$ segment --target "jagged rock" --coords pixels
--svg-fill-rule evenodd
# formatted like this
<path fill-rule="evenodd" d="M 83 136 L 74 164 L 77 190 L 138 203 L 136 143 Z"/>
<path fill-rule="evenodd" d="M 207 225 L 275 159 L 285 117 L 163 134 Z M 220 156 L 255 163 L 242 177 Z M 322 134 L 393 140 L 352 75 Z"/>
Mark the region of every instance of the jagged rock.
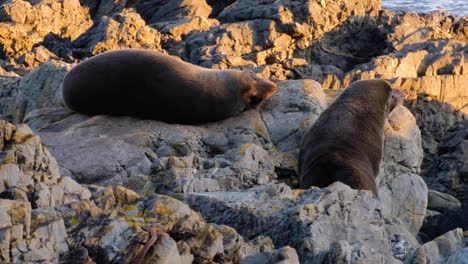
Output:
<path fill-rule="evenodd" d="M 317 38 L 337 25 L 345 20 L 351 15 L 360 16 L 358 15 L 375 14 L 380 8 L 379 2 L 373 1 L 330 1 L 326 2 L 313 0 L 300 2 L 287 0 L 277 1 L 257 2 L 252 3 L 251 1 L 243 0 L 238 0 L 223 10 L 218 17 L 220 21 L 227 22 L 234 22 L 259 19 L 264 19 L 275 20 L 283 24 L 294 23 L 307 23 L 311 30 L 313 38 Z"/>
<path fill-rule="evenodd" d="M 147 26 L 145 22 L 141 17 L 134 9 L 128 8 L 119 13 L 116 13 L 111 16 L 102 16 L 99 20 L 92 28 L 73 42 L 74 49 L 74 56 L 80 58 L 89 56 L 107 51 L 126 48 L 142 48 L 152 50 L 161 50 L 160 42 L 161 40 L 161 34 L 153 28 Z"/>
<path fill-rule="evenodd" d="M 13 123 L 14 116 L 18 111 L 18 105 L 16 104 L 17 98 L 11 95 L 17 94 L 17 84 L 21 78 L 18 76 L 2 76 L 0 79 L 0 114 L 1 120 L 7 120 Z"/>
<path fill-rule="evenodd" d="M 199 214 L 191 210 L 181 202 L 169 197 L 158 195 L 152 195 L 146 198 L 141 198 L 136 194 L 122 187 L 108 188 L 97 187 L 93 194 L 91 201 L 77 202 L 35 212 L 35 219 L 46 219 L 52 216 L 63 218 L 70 235 L 68 242 L 74 245 L 74 251 L 84 251 L 94 260 L 100 262 L 119 261 L 128 262 L 141 260 L 145 263 L 152 263 L 155 259 L 164 263 L 190 263 L 194 261 L 211 261 L 216 258 L 221 258 L 227 260 L 239 261 L 243 240 L 233 229 L 226 226 L 218 226 L 205 223 Z M 147 233 L 155 227 L 158 238 L 153 247 L 146 255 L 142 254 L 144 245 L 150 238 Z"/>
<path fill-rule="evenodd" d="M 389 115 L 389 121 L 385 131 L 384 151 L 383 160 L 381 164 L 381 172 L 377 178 L 380 199 L 382 203 L 383 214 L 395 216 L 408 224 L 408 228 L 413 234 L 417 234 L 423 222 L 427 203 L 427 187 L 423 179 L 418 175 L 423 156 L 423 151 L 421 145 L 421 133 L 417 125 L 414 117 L 407 108 L 400 105 L 395 108 Z"/>
<path fill-rule="evenodd" d="M 430 210 L 434 210 L 440 212 L 442 212 L 449 209 L 453 209 L 461 207 L 461 202 L 457 199 L 451 195 L 439 192 L 433 190 L 429 190 L 428 195 L 428 204 L 427 208 Z"/>
<path fill-rule="evenodd" d="M 31 217 L 33 211 L 39 208 L 50 208 L 50 206 L 60 205 L 72 201 L 77 201 L 91 198 L 91 193 L 69 178 L 60 178 L 57 164 L 55 160 L 41 144 L 40 138 L 32 133 L 30 129 L 25 125 L 14 126 L 4 121 L 0 121 L 0 215 L 0 226 L 2 230 L 0 234 L 0 261 L 13 262 L 45 262 L 58 260 L 59 254 L 66 252 L 68 248 L 66 241 L 67 235 L 62 219 L 52 218 L 38 225 Z"/>
<path fill-rule="evenodd" d="M 445 12 L 434 12 L 426 14 L 420 14 L 409 12 L 397 12 L 393 13 L 384 10 L 381 14 L 390 26 L 390 30 L 389 39 L 393 47 L 398 50 L 402 49 L 409 44 L 420 43 L 436 39 L 452 39 L 463 42 L 466 42 L 468 36 L 461 29 L 466 22 L 466 18 L 460 17 L 454 17 Z"/>
<path fill-rule="evenodd" d="M 197 32 L 205 31 L 210 29 L 210 28 L 219 24 L 218 20 L 203 18 L 205 17 L 195 17 L 193 18 L 187 18 L 173 21 L 161 22 L 152 24 L 159 32 L 166 35 L 166 42 L 174 42 L 176 43 L 182 41 L 187 36 L 192 33 Z"/>
<path fill-rule="evenodd" d="M 242 258 L 243 259 L 249 256 L 254 255 L 259 252 L 270 251 L 274 251 L 275 247 L 270 237 L 259 235 L 253 239 L 248 241 L 244 244 L 240 250 L 241 250 L 241 254 Z"/>
<path fill-rule="evenodd" d="M 17 58 L 23 54 L 31 50 L 34 44 L 41 42 L 45 36 L 51 32 L 58 34 L 61 38 L 69 38 L 73 40 L 86 31 L 92 24 L 89 14 L 86 8 L 81 5 L 79 0 L 65 0 L 61 1 L 47 0 L 34 1 L 12 0 L 10 1 L 3 1 L 0 7 L 0 37 L 2 40 L 1 58 Z"/>
<path fill-rule="evenodd" d="M 447 264 L 468 264 L 468 248 L 464 248 L 464 249 L 459 250 L 452 254 L 448 259 L 446 263 Z"/>
<path fill-rule="evenodd" d="M 285 49 L 292 44 L 292 38 L 287 34 L 278 31 L 274 21 L 268 20 L 256 20 L 229 24 L 224 24 L 213 27 L 209 30 L 203 32 L 191 34 L 185 39 L 185 48 L 190 52 L 183 55 L 191 62 L 207 67 L 221 69 L 248 65 L 248 63 L 257 65 L 272 64 L 292 57 L 292 50 L 288 51 Z"/>
<path fill-rule="evenodd" d="M 28 251 L 27 244 L 23 241 L 29 235 L 30 231 L 31 221 L 30 217 L 31 213 L 31 206 L 28 202 L 0 199 L 0 212 L 1 218 L 0 225 L 1 229 L 0 234 L 0 260 L 8 262 L 15 260 L 18 261 L 19 255 Z"/>
<path fill-rule="evenodd" d="M 57 61 L 59 58 L 49 50 L 42 46 L 37 46 L 32 49 L 32 51 L 26 53 L 21 56 L 21 57 L 17 59 L 17 64 L 18 64 L 24 67 L 23 69 L 16 69 L 17 72 L 21 70 L 26 71 L 31 70 L 40 66 L 44 63 L 49 62 L 47 61 L 53 60 Z"/>
<path fill-rule="evenodd" d="M 48 62 L 37 68 L 29 74 L 19 80 L 14 78 L 7 81 L 0 92 L 0 106 L 1 104 L 0 114 L 6 114 L 11 116 L 11 120 L 15 123 L 21 123 L 25 115 L 32 110 L 48 107 L 56 107 L 62 105 L 62 99 L 60 85 L 64 76 L 70 68 L 70 66 L 59 62 Z"/>
<path fill-rule="evenodd" d="M 0 152 L 1 156 L 0 175 L 1 184 L 0 195 L 0 261 L 41 263 L 48 262 L 58 262 L 60 254 L 65 253 L 65 259 L 78 255 L 84 261 L 108 262 L 113 261 L 152 263 L 156 260 L 162 263 L 177 263 L 210 262 L 216 259 L 238 262 L 245 256 L 245 249 L 249 245 L 244 245 L 243 238 L 233 229 L 227 226 L 207 224 L 199 214 L 193 211 L 185 204 L 170 197 L 154 194 L 144 198 L 123 187 L 82 186 L 68 177 L 60 177 L 56 162 L 42 145 L 39 137 L 35 135 L 23 124 L 17 127 L 0 120 Z M 12 196 L 4 198 L 4 189 L 17 187 L 28 193 L 19 200 Z M 149 250 L 144 252 L 145 243 L 149 243 Z M 158 238 L 151 243 L 149 235 Z M 259 251 L 252 248 L 250 254 L 254 254 Z"/>
<path fill-rule="evenodd" d="M 463 75 L 463 69 L 466 64 L 464 58 L 468 46 L 464 44 L 453 41 L 442 39 L 444 40 L 431 41 L 407 45 L 402 49 L 388 55 L 379 56 L 367 63 L 348 72 L 344 79 L 343 85 L 347 85 L 352 80 L 367 78 L 379 78 L 390 79 L 395 77 L 404 78 L 414 78 L 426 76 L 449 75 Z"/>
<path fill-rule="evenodd" d="M 211 14 L 212 10 L 211 6 L 207 4 L 206 0 L 177 0 L 173 1 L 167 0 L 151 0 L 149 1 L 144 1 L 136 2 L 134 5 L 136 9 L 147 22 L 149 24 L 158 22 L 162 22 L 176 20 L 185 18 L 202 17 L 207 18 Z"/>
<path fill-rule="evenodd" d="M 392 256 L 406 257 L 400 255 L 403 251 L 397 243 L 390 243 L 397 235 L 401 245 L 406 245 L 408 254 L 419 245 L 415 238 L 397 218 L 382 215 L 379 201 L 371 198 L 370 192 L 354 190 L 341 183 L 337 182 L 326 188 L 321 189 L 313 188 L 302 192 L 298 191 L 292 191 L 288 186 L 271 184 L 257 187 L 241 192 L 224 192 L 196 193 L 189 194 L 187 200 L 190 206 L 201 212 L 207 220 L 234 227 L 245 237 L 249 238 L 262 234 L 270 236 L 277 246 L 291 245 L 296 249 L 302 263 L 316 263 L 327 260 L 332 260 L 335 255 L 345 247 L 349 253 L 356 257 L 356 261 L 379 263 L 399 262 Z M 341 249 L 335 247 L 339 241 Z M 360 255 L 356 252 L 365 252 Z"/>
<path fill-rule="evenodd" d="M 439 145 L 438 152 L 439 157 L 435 161 L 435 163 L 425 178 L 429 186 L 435 190 L 447 193 L 453 193 L 455 197 L 465 204 L 468 200 L 468 188 L 466 184 L 467 179 L 468 167 L 468 120 L 464 120 L 464 121 L 448 130 L 445 137 Z"/>
<path fill-rule="evenodd" d="M 446 263 L 447 259 L 453 254 L 458 251 L 462 249 L 464 245 L 463 238 L 463 231 L 459 228 L 458 228 L 443 235 L 423 245 L 416 250 L 413 255 L 408 258 L 407 263 Z"/>
<path fill-rule="evenodd" d="M 296 252 L 293 248 L 288 246 L 275 250 L 262 252 L 252 256 L 246 257 L 248 258 L 243 259 L 242 264 L 268 263 L 287 264 L 300 264 L 299 259 Z"/>

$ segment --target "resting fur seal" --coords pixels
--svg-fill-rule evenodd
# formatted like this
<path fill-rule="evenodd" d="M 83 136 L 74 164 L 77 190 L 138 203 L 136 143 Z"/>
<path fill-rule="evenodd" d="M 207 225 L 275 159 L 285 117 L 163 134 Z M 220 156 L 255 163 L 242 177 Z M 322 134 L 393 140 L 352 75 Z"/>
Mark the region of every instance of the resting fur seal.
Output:
<path fill-rule="evenodd" d="M 299 179 L 301 188 L 307 188 L 311 186 L 325 187 L 336 181 L 340 181 L 354 189 L 363 189 L 372 191 L 376 198 L 378 194 L 375 178 L 379 172 L 379 165 L 383 156 L 384 126 L 390 112 L 402 101 L 403 92 L 392 88 L 385 80 L 361 80 L 353 83 L 338 96 L 335 100 L 320 116 L 303 138 L 299 154 Z"/>
<path fill-rule="evenodd" d="M 93 57 L 80 63 L 68 72 L 63 81 L 62 88 L 64 104 L 72 110 L 89 115 L 107 114 L 112 115 L 128 115 L 142 118 L 159 120 L 171 123 L 196 123 L 218 121 L 238 114 L 244 110 L 253 108 L 276 91 L 276 84 L 270 81 L 256 76 L 252 72 L 237 70 L 216 70 L 203 68 L 183 61 L 178 58 L 158 52 L 136 49 L 128 49 L 107 52 Z"/>

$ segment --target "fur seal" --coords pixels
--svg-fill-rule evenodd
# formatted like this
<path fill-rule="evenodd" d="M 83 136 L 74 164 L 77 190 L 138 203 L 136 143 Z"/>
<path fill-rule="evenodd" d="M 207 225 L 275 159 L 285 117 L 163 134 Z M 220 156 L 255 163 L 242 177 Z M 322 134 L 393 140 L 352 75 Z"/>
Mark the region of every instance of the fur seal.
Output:
<path fill-rule="evenodd" d="M 342 92 L 328 108 L 324 110 L 317 120 L 305 135 L 302 141 L 299 154 L 299 179 L 301 188 L 307 188 L 311 186 L 325 187 L 336 181 L 340 181 L 354 189 L 363 189 L 372 191 L 376 198 L 378 194 L 375 178 L 379 172 L 379 165 L 383 156 L 384 126 L 389 114 L 403 99 L 403 92 L 391 88 L 390 84 L 383 80 L 364 80 L 355 82 Z"/>
<path fill-rule="evenodd" d="M 257 106 L 276 91 L 276 84 L 269 80 L 257 77 L 253 72 L 237 70 L 216 70 L 203 68 L 183 61 L 176 57 L 157 52 L 138 49 L 127 49 L 107 52 L 97 55 L 78 64 L 67 73 L 62 84 L 62 92 L 65 105 L 71 110 L 89 115 L 97 115 L 101 114 L 134 116 L 146 119 L 153 119 L 171 123 L 197 123 L 217 121 L 236 115 L 243 111 Z"/>

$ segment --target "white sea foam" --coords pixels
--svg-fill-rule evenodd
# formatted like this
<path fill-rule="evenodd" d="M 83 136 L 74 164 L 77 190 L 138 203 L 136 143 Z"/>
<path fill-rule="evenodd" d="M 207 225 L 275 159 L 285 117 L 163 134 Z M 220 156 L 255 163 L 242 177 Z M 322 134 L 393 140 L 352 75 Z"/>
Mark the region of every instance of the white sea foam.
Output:
<path fill-rule="evenodd" d="M 415 12 L 429 12 L 434 11 L 440 9 L 445 10 L 454 15 L 468 16 L 468 0 L 382 0 L 382 8 L 393 11 L 401 10 Z"/>

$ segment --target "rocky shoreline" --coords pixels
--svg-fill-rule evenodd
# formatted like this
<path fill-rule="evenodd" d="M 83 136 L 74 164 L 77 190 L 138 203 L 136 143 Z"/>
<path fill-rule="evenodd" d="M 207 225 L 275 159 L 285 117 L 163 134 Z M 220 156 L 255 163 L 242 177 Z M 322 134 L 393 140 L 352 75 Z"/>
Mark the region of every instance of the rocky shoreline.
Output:
<path fill-rule="evenodd" d="M 195 0 L 162 1 L 11 0 L 0 2 L 0 204 L 0 262 L 37 263 L 463 263 L 468 259 L 467 238 L 468 176 L 468 19 L 441 12 L 422 14 L 382 11 L 378 0 L 299 1 Z M 124 117 L 98 116 L 90 117 L 71 112 L 62 106 L 60 82 L 73 65 L 89 56 L 120 48 L 141 48 L 163 51 L 204 67 L 219 69 L 248 69 L 277 82 L 278 91 L 257 110 L 251 110 L 221 122 L 188 126 Z M 404 105 L 393 110 L 386 128 L 385 151 L 378 182 L 380 199 L 373 199 L 369 191 L 356 191 L 338 182 L 324 189 L 297 190 L 297 153 L 302 135 L 339 92 L 354 80 L 382 77 L 407 93 Z"/>

